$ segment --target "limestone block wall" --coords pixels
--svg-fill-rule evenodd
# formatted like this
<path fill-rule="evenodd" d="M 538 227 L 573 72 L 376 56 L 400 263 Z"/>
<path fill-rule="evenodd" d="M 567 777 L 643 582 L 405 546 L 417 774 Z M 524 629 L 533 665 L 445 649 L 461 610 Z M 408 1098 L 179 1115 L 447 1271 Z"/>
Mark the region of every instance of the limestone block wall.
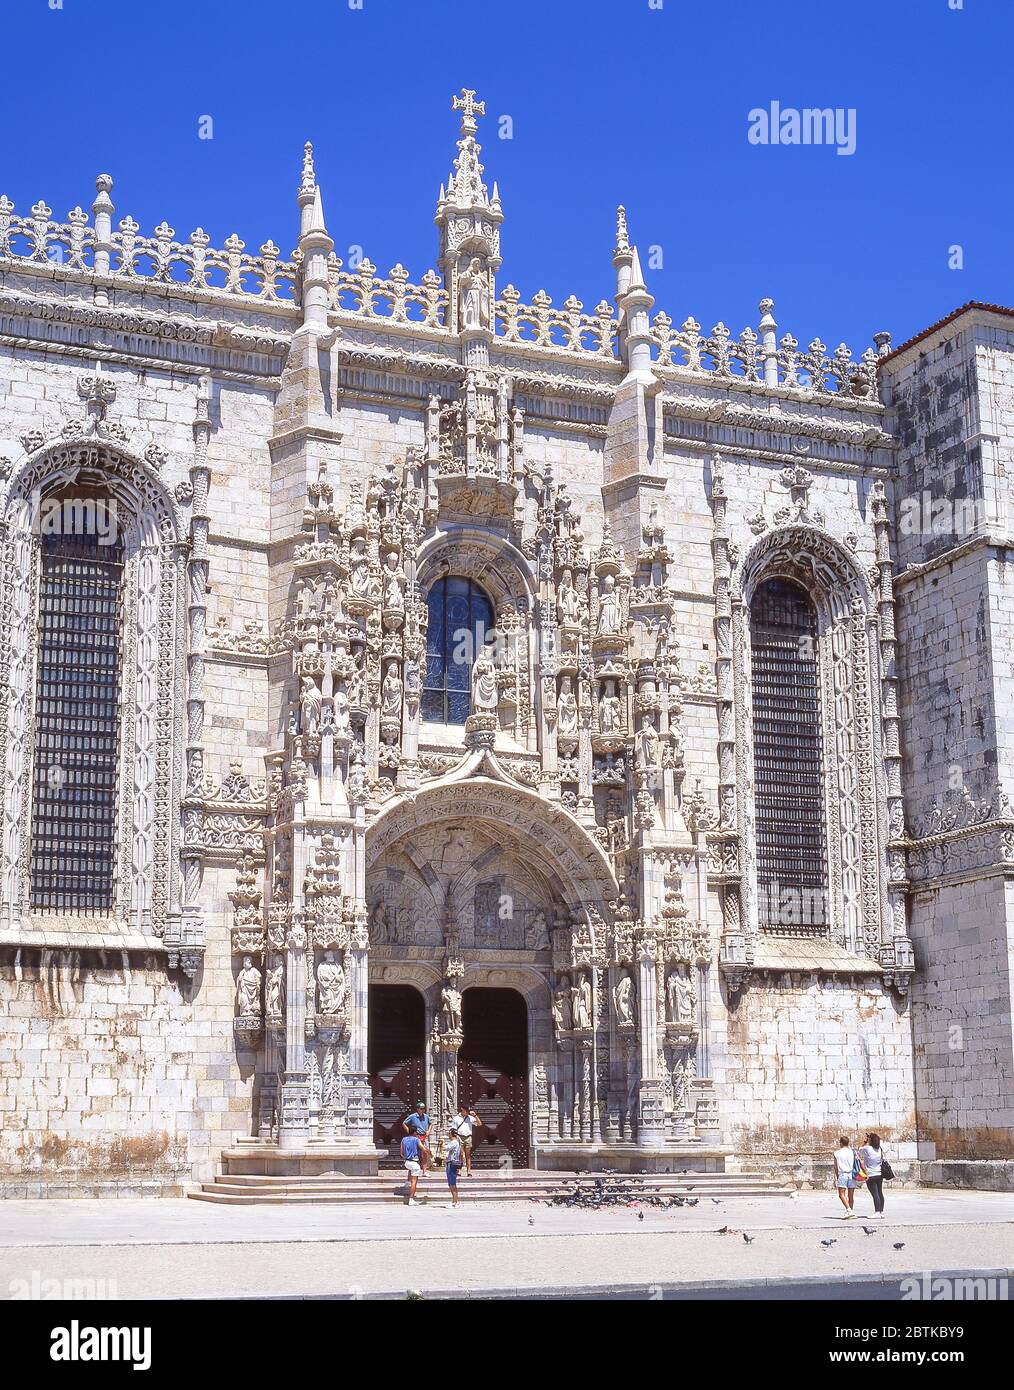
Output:
<path fill-rule="evenodd" d="M 915 1140 L 915 1105 L 911 1061 L 911 1018 L 909 1010 L 876 983 L 796 975 L 748 987 L 733 1010 L 715 1007 L 712 1071 L 720 1095 L 725 1138 L 740 1155 L 792 1156 L 832 1151 L 839 1134 L 874 1128 L 893 1145 Z"/>

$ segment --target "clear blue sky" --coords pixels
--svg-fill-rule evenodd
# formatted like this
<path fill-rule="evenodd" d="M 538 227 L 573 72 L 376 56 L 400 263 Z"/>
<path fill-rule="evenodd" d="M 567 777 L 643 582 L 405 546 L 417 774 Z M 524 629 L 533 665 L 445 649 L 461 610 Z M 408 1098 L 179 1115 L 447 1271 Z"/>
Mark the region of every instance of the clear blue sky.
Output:
<path fill-rule="evenodd" d="M 946 0 L 664 0 L 660 11 L 644 0 L 483 0 L 471 6 L 446 0 L 318 0 L 194 0 L 61 0 L 3 0 L 0 186 L 23 212 L 41 196 L 61 219 L 73 205 L 90 206 L 96 172 L 112 174 L 117 218 L 131 212 L 147 233 L 164 217 L 184 237 L 201 224 L 218 244 L 235 229 L 252 249 L 271 236 L 287 255 L 296 239 L 295 195 L 304 139 L 314 140 L 329 226 L 340 253 L 359 243 L 383 273 L 400 260 L 416 279 L 435 258 L 434 203 L 452 160 L 457 129 L 449 97 L 463 86 L 476 88 L 489 113 L 480 125 L 487 179 L 498 178 L 504 206 L 502 285 L 513 280 L 526 300 L 541 286 L 559 303 L 572 291 L 590 307 L 613 291 L 611 257 L 616 202 L 627 204 L 633 240 L 662 248 L 663 266 L 647 275 L 657 303 L 679 323 L 691 312 L 708 330 L 720 317 L 735 331 L 757 323 L 757 299 L 772 295 L 780 330 L 862 349 L 882 327 L 898 342 L 970 298 L 1011 303 L 1014 197 L 1012 176 L 1014 0 L 968 0 L 955 12 Z M 774 147 L 748 143 L 748 112 L 776 100 L 784 107 L 855 108 L 857 149 L 849 158 L 826 146 Z M 948 269 L 948 247 L 963 247 L 964 270 Z M 497 139 L 498 117 L 513 119 L 513 140 Z M 199 119 L 214 119 L 214 140 L 198 139 Z"/>

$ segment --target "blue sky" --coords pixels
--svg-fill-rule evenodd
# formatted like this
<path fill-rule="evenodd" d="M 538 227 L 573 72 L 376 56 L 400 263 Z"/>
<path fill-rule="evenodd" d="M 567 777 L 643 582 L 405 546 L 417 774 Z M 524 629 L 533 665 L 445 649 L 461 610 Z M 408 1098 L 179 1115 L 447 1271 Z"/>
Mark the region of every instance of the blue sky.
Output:
<path fill-rule="evenodd" d="M 970 298 L 1011 303 L 1014 3 L 1004 0 L 864 0 L 714 0 L 702 5 L 680 0 L 516 0 L 465 5 L 456 0 L 288 0 L 188 0 L 143 6 L 130 0 L 3 0 L 0 185 L 22 213 L 41 196 L 61 219 L 73 205 L 90 206 L 97 172 L 112 174 L 117 218 L 130 212 L 148 233 L 163 217 L 184 237 L 201 224 L 218 244 L 235 229 L 252 249 L 271 236 L 287 255 L 297 232 L 295 196 L 304 139 L 314 140 L 330 229 L 340 254 L 359 244 L 384 273 L 400 260 L 416 279 L 435 259 L 434 203 L 455 151 L 451 93 L 472 86 L 488 105 L 480 130 L 488 181 L 498 178 L 506 216 L 500 285 L 513 281 L 526 299 L 543 286 L 558 304 L 573 292 L 590 307 L 613 291 L 611 256 L 617 202 L 626 203 L 633 239 L 663 263 L 647 275 L 657 305 L 679 322 L 691 313 L 708 329 L 721 318 L 735 331 L 757 323 L 757 300 L 772 295 L 780 332 L 863 348 L 877 329 L 890 329 L 896 343 Z M 775 100 L 782 106 L 855 109 L 856 151 L 750 144 L 748 112 Z M 199 121 L 213 117 L 214 139 L 198 139 Z M 963 249 L 964 269 L 947 268 L 953 245 Z M 496 137 L 503 114 L 513 121 L 513 139 Z"/>

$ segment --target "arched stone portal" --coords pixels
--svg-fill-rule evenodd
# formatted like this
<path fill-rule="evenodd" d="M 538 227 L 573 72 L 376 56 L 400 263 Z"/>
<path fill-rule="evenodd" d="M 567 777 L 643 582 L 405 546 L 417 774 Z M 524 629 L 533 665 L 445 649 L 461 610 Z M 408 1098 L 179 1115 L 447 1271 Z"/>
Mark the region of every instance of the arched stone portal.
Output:
<path fill-rule="evenodd" d="M 367 833 L 365 885 L 369 919 L 370 985 L 413 985 L 423 993 L 426 1008 L 425 1095 L 436 1126 L 445 1131 L 459 1101 L 459 1055 L 468 1065 L 468 1087 L 475 1090 L 485 1069 L 504 1093 L 499 1102 L 485 1095 L 491 1113 L 524 1110 L 523 1134 L 507 1119 L 498 1151 L 526 1163 L 533 1145 L 595 1141 L 604 1128 L 605 1095 L 596 1078 L 607 1084 L 610 1070 L 608 1028 L 590 1020 L 585 1048 L 561 1052 L 554 1046 L 552 1007 L 554 982 L 562 973 L 586 974 L 594 997 L 605 1000 L 606 936 L 617 889 L 605 857 L 575 819 L 519 787 L 485 776 L 456 780 L 452 777 L 389 807 Z M 523 1047 L 506 1024 L 499 1038 L 475 1032 L 491 1055 L 471 1057 L 468 1020 L 472 990 L 515 991 L 525 1015 Z M 382 1021 L 370 1017 L 371 1046 L 383 1050 L 375 1031 Z M 523 1056 L 524 1076 L 516 1075 L 516 1057 Z"/>

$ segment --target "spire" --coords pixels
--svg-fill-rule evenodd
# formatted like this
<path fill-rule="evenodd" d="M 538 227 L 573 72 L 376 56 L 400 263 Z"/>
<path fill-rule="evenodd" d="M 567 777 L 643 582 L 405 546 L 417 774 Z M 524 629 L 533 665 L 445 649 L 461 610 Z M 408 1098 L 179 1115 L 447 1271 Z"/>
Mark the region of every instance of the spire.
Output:
<path fill-rule="evenodd" d="M 459 209 L 489 208 L 490 201 L 487 189 L 482 179 L 483 167 L 480 161 L 481 148 L 475 138 L 478 129 L 476 115 L 485 115 L 485 102 L 475 100 L 475 90 L 463 88 L 461 97 L 452 96 L 452 110 L 462 111 L 460 135 L 457 145 L 458 154 L 454 162 L 453 171 L 447 183 L 446 198 L 441 198 L 438 212 L 445 202 Z"/>
<path fill-rule="evenodd" d="M 298 197 L 301 215 L 301 230 L 298 247 L 301 259 L 302 281 L 303 326 L 319 333 L 327 330 L 327 322 L 329 288 L 328 257 L 334 249 L 334 242 L 327 231 L 324 214 L 321 188 L 316 182 L 312 159 L 312 149 L 308 143 L 305 149 L 303 179 Z"/>
<path fill-rule="evenodd" d="M 304 153 L 301 180 L 297 196 L 297 203 L 300 209 L 300 235 L 304 236 L 309 227 L 309 220 L 314 203 L 317 187 L 312 144 L 308 140 L 304 146 Z"/>
<path fill-rule="evenodd" d="M 440 237 L 439 265 L 450 302 L 448 325 L 456 332 L 461 308 L 459 282 L 468 275 L 481 274 L 485 279 L 485 295 L 490 319 L 496 299 L 495 275 L 501 265 L 500 246 L 500 226 L 504 219 L 498 185 L 494 182 L 491 198 L 484 182 L 480 146 L 476 140 L 477 118 L 486 114 L 486 102 L 477 99 L 474 89 L 463 88 L 460 96 L 452 96 L 452 111 L 461 113 L 457 153 L 448 181 L 440 186 L 435 218 Z"/>
<path fill-rule="evenodd" d="M 621 204 L 617 209 L 617 226 L 615 254 L 630 251 L 625 207 Z"/>
<path fill-rule="evenodd" d="M 627 288 L 629 292 L 635 290 L 646 290 L 645 284 L 638 253 L 636 246 L 631 249 L 631 264 L 630 281 Z"/>
<path fill-rule="evenodd" d="M 322 233 L 327 236 L 322 203 L 322 195 L 320 187 L 316 185 L 314 193 L 306 234 L 317 234 Z"/>

